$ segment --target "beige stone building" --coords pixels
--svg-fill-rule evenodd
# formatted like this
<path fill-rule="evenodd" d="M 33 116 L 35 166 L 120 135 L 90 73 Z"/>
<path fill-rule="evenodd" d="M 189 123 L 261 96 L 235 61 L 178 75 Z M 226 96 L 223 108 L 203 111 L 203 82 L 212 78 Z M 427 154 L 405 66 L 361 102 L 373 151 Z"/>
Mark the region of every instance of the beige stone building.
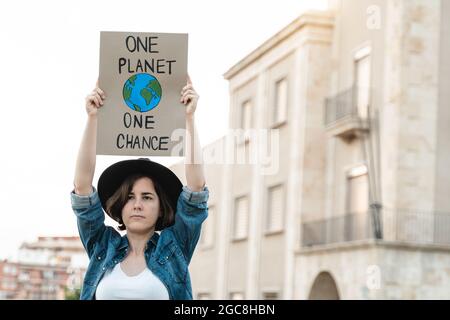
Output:
<path fill-rule="evenodd" d="M 450 0 L 331 0 L 328 12 L 306 12 L 225 72 L 230 90 L 230 129 L 254 129 L 239 137 L 234 131 L 205 148 L 207 182 L 210 190 L 210 213 L 190 267 L 194 294 L 201 299 L 450 299 Z M 265 140 L 257 133 L 274 132 L 274 140 Z M 182 165 L 176 165 L 172 168 L 183 178 Z"/>

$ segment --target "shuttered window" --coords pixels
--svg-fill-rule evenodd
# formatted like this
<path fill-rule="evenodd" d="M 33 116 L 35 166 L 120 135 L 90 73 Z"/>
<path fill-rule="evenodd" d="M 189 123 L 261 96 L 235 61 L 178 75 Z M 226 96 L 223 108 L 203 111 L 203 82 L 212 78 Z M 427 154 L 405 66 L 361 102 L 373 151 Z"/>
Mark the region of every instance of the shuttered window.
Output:
<path fill-rule="evenodd" d="M 207 218 L 202 225 L 200 241 L 201 246 L 204 247 L 210 247 L 214 245 L 214 229 L 215 211 L 215 207 L 213 206 L 209 206 L 208 209 L 208 216 Z"/>
<path fill-rule="evenodd" d="M 197 300 L 210 300 L 211 298 L 211 294 L 209 293 L 198 293 L 197 298 Z"/>
<path fill-rule="evenodd" d="M 285 209 L 284 202 L 285 199 L 284 194 L 284 190 L 283 185 L 278 185 L 268 189 L 268 208 L 267 219 L 266 232 L 275 232 L 283 230 L 284 222 L 284 207 Z"/>
<path fill-rule="evenodd" d="M 250 129 L 251 129 L 252 125 L 252 104 L 251 100 L 248 100 L 244 102 L 241 107 L 241 128 L 245 130 Z"/>
<path fill-rule="evenodd" d="M 246 297 L 244 297 L 244 293 L 240 292 L 231 292 L 230 295 L 229 294 L 231 300 L 242 300 Z"/>
<path fill-rule="evenodd" d="M 278 298 L 278 292 L 263 292 L 263 300 L 277 300 Z"/>
<path fill-rule="evenodd" d="M 356 99 L 358 115 L 363 119 L 366 119 L 368 115 L 368 109 L 370 101 L 370 79 L 371 75 L 370 62 L 370 55 L 367 55 L 355 60 L 355 73 L 356 95 Z"/>
<path fill-rule="evenodd" d="M 275 101 L 273 118 L 275 124 L 283 122 L 287 120 L 288 95 L 288 83 L 286 77 L 276 82 L 275 87 Z"/>
<path fill-rule="evenodd" d="M 244 196 L 236 199 L 235 201 L 235 205 L 234 228 L 234 239 L 243 239 L 247 237 L 248 224 L 249 206 L 248 196 Z"/>

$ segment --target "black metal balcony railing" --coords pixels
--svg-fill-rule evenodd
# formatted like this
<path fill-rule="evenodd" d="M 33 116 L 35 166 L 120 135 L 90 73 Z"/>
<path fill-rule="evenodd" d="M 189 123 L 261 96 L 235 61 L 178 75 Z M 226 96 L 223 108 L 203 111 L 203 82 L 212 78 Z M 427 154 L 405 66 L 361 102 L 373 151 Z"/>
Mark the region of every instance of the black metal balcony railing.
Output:
<path fill-rule="evenodd" d="M 360 119 L 363 114 L 363 118 L 368 110 L 360 110 L 362 107 L 358 108 L 358 96 L 359 90 L 370 90 L 367 88 L 360 88 L 355 85 L 348 89 L 339 93 L 332 97 L 326 98 L 325 103 L 325 125 L 329 126 L 341 120 L 346 119 Z"/>
<path fill-rule="evenodd" d="M 388 241 L 406 242 L 420 244 L 450 245 L 450 213 L 434 212 L 416 212 L 408 210 L 396 210 L 382 209 L 377 217 L 373 211 L 369 212 L 343 215 L 321 220 L 301 223 L 301 243 L 302 247 L 309 247 L 319 245 L 354 241 L 379 238 Z M 380 236 L 376 236 L 376 219 L 379 219 L 381 226 Z"/>

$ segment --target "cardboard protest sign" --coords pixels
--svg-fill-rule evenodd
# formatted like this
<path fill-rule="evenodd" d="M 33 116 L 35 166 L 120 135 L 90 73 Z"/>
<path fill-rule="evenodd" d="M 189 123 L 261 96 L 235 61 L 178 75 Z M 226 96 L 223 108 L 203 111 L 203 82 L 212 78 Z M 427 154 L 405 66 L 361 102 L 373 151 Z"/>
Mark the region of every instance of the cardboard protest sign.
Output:
<path fill-rule="evenodd" d="M 162 156 L 183 156 L 183 146 L 185 123 L 185 107 L 180 101 L 180 93 L 187 80 L 187 62 L 188 34 L 154 33 L 112 32 L 101 32 L 100 38 L 100 56 L 99 87 L 106 93 L 106 99 L 98 114 L 97 149 L 97 154 L 105 155 Z"/>

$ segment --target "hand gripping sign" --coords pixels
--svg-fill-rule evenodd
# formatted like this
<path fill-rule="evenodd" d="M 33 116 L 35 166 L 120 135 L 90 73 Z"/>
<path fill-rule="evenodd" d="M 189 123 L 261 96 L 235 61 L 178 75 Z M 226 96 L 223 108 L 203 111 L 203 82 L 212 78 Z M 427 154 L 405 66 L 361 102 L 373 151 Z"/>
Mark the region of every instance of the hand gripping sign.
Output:
<path fill-rule="evenodd" d="M 183 156 L 183 150 L 180 146 L 180 129 L 185 129 L 185 107 L 180 101 L 180 92 L 186 84 L 187 74 L 187 62 L 188 34 L 157 33 L 110 32 L 100 32 L 100 59 L 99 86 L 106 94 L 106 99 L 98 115 L 97 154 L 104 155 L 161 156 Z M 176 155 L 171 151 L 177 150 Z"/>

